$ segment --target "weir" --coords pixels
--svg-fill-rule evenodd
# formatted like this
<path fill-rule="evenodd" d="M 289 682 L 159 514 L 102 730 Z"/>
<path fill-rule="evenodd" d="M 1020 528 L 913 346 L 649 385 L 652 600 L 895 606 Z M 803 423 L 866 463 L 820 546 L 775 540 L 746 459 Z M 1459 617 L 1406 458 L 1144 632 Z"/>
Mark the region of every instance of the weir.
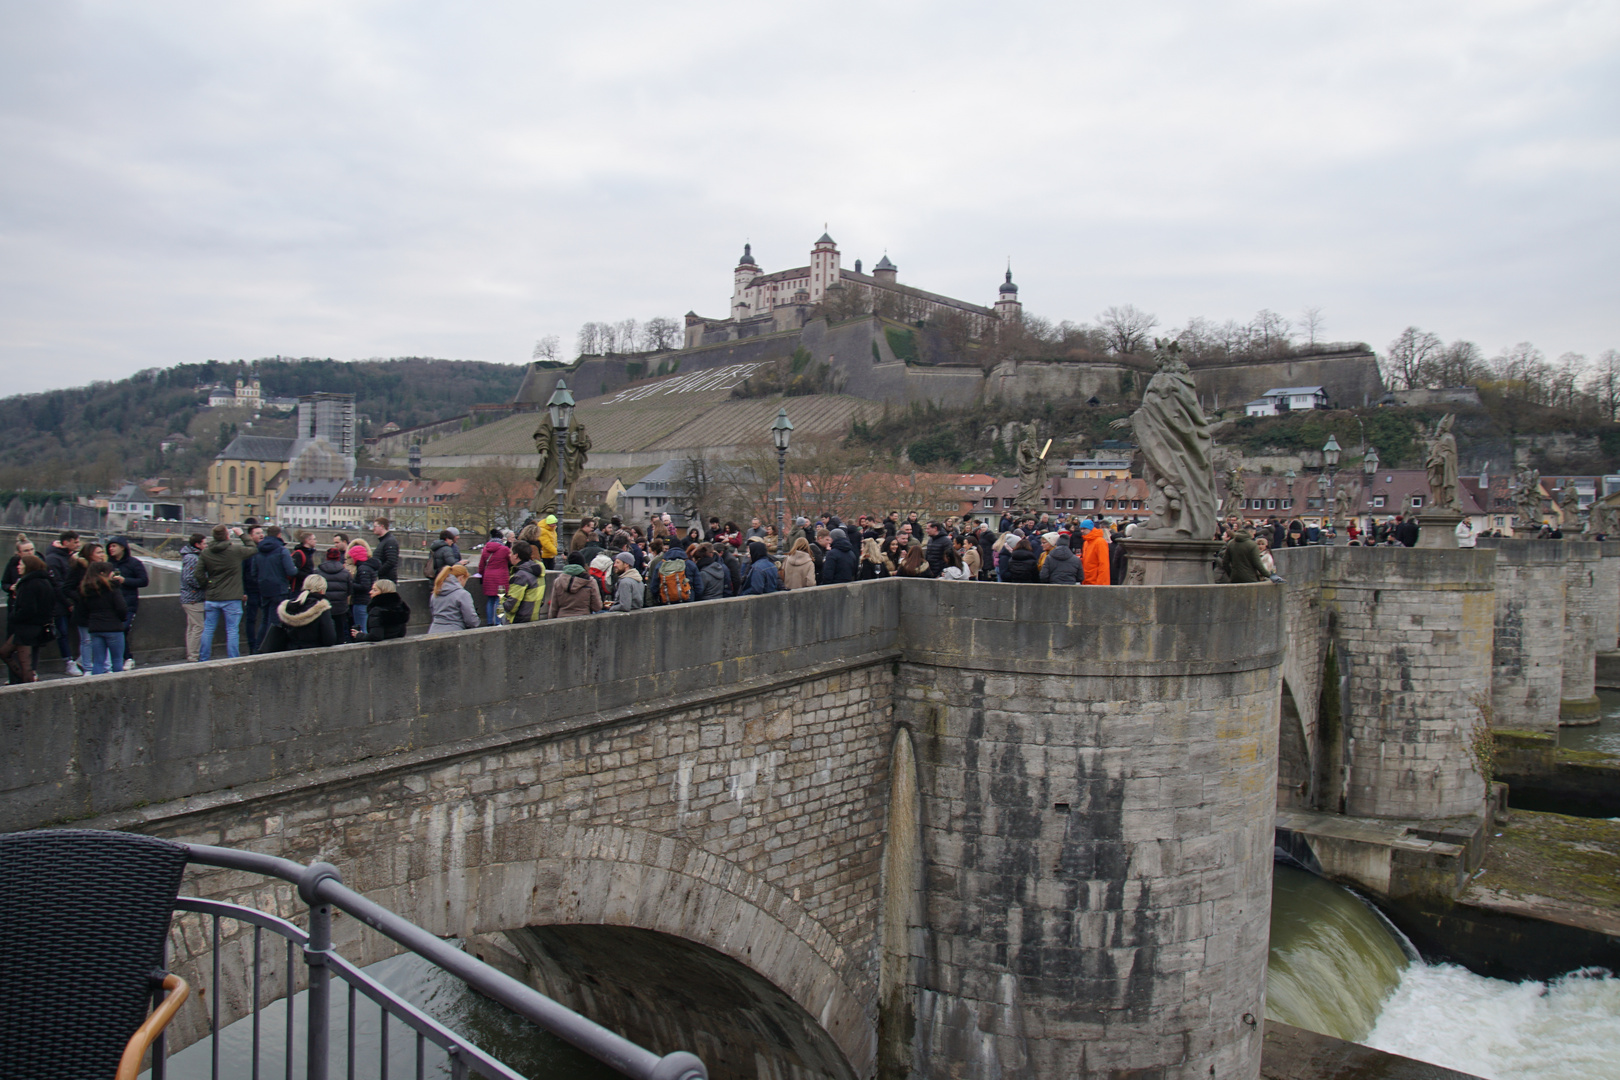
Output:
<path fill-rule="evenodd" d="M 1311 850 L 1329 875 L 1386 896 L 1445 896 L 1477 863 L 1488 815 L 1473 739 L 1493 691 L 1551 662 L 1516 662 L 1499 633 L 1497 552 L 1314 548 L 1277 552 L 1286 585 L 1068 588 L 893 580 L 604 616 L 18 687 L 0 692 L 2 829 L 70 822 L 337 863 L 350 886 L 436 934 L 478 941 L 536 928 L 617 927 L 692 943 L 758 973 L 812 1019 L 854 1076 L 1148 1075 L 1257 1077 L 1260 1068 L 1274 824 Z M 391 947 L 338 922 L 336 947 L 359 964 L 384 959 Z M 176 937 L 177 968 L 202 974 L 213 959 L 206 942 L 183 927 Z M 242 900 L 243 884 L 220 874 L 195 879 L 199 895 Z M 181 1041 L 203 1033 L 181 1014 Z"/>

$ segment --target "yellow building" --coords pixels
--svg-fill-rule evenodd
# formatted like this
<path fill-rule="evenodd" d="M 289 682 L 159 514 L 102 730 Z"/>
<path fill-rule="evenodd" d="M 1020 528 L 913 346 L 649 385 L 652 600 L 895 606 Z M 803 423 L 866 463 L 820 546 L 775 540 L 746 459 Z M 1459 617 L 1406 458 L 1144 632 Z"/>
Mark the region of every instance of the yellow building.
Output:
<path fill-rule="evenodd" d="M 274 519 L 278 497 L 289 481 L 288 463 L 294 443 L 294 439 L 263 436 L 239 435 L 217 456 L 208 473 L 207 493 L 209 517 L 214 521 L 229 524 L 241 523 L 248 516 Z"/>

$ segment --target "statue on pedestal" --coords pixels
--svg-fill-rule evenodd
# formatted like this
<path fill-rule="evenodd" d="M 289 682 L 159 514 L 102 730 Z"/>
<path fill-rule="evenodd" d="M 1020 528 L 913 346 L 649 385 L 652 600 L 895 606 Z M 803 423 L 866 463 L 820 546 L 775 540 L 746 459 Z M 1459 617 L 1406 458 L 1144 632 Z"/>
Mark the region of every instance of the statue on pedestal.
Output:
<path fill-rule="evenodd" d="M 1225 503 L 1223 509 L 1226 514 L 1243 514 L 1243 505 L 1246 500 L 1246 488 L 1243 475 L 1244 471 L 1240 465 L 1235 465 L 1225 471 Z"/>
<path fill-rule="evenodd" d="M 540 423 L 533 435 L 534 443 L 539 460 L 536 478 L 538 489 L 534 509 L 535 514 L 540 517 L 558 513 L 557 492 L 561 466 L 556 450 L 555 430 L 547 413 L 542 411 Z"/>
<path fill-rule="evenodd" d="M 1518 474 L 1515 480 L 1514 492 L 1517 520 L 1520 527 L 1526 529 L 1535 529 L 1540 523 L 1540 507 L 1542 496 L 1539 470 L 1527 469 Z"/>
<path fill-rule="evenodd" d="M 1045 457 L 1035 444 L 1035 426 L 1031 424 L 1025 438 L 1019 445 L 1016 452 L 1019 481 L 1014 508 L 1019 512 L 1027 514 L 1039 514 L 1041 495 L 1046 485 L 1046 466 Z"/>
<path fill-rule="evenodd" d="M 1452 430 L 1455 414 L 1447 414 L 1439 422 L 1427 442 L 1426 466 L 1429 491 L 1429 511 L 1448 511 L 1458 514 L 1462 513 L 1458 481 L 1458 454 L 1456 440 Z"/>
<path fill-rule="evenodd" d="M 1334 495 L 1333 516 L 1332 520 L 1335 525 L 1348 521 L 1354 514 L 1353 505 L 1354 499 L 1348 485 L 1344 485 L 1337 488 Z"/>
<path fill-rule="evenodd" d="M 566 489 L 566 510 L 573 512 L 578 510 L 575 492 L 576 486 L 584 470 L 592 443 L 584 424 L 578 422 L 569 429 L 563 452 L 563 483 Z"/>
<path fill-rule="evenodd" d="M 1178 357 L 1179 347 L 1173 342 L 1159 349 L 1157 370 L 1145 390 L 1141 405 L 1130 417 L 1115 421 L 1113 427 L 1130 427 L 1143 454 L 1151 516 L 1145 527 L 1136 534 L 1151 539 L 1209 540 L 1215 535 L 1217 499 L 1211 457 L 1214 443 L 1187 364 Z"/>
<path fill-rule="evenodd" d="M 1560 491 L 1560 498 L 1559 503 L 1561 520 L 1559 528 L 1567 533 L 1579 527 L 1580 521 L 1579 496 L 1572 479 L 1567 477 Z"/>

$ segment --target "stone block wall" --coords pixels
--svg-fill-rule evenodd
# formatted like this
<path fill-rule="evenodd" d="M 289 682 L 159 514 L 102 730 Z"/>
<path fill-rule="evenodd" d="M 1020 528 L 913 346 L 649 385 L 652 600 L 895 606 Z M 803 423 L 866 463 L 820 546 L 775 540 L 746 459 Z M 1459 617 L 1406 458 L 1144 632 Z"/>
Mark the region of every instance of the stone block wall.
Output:
<path fill-rule="evenodd" d="M 1490 697 L 1493 670 L 1495 552 L 1487 549 L 1348 548 L 1335 551 L 1324 572 L 1323 599 L 1330 612 L 1345 688 L 1343 699 L 1343 807 L 1348 815 L 1436 820 L 1482 814 L 1486 791 L 1470 747 L 1474 729 L 1482 722 L 1480 702 Z"/>
<path fill-rule="evenodd" d="M 610 925 L 659 931 L 708 946 L 763 974 L 815 1017 L 858 1075 L 869 1075 L 875 1050 L 877 894 L 884 827 L 893 662 L 885 660 L 681 709 L 654 704 L 609 724 L 577 720 L 568 729 L 404 762 L 357 766 L 271 798 L 263 791 L 192 813 L 138 813 L 124 820 L 145 832 L 190 842 L 252 849 L 302 862 L 326 859 L 341 868 L 347 884 L 437 935 L 463 937 L 552 924 Z M 212 990 L 210 950 L 199 919 L 186 917 L 176 933 L 175 966 L 194 986 Z M 333 934 L 341 954 L 367 964 L 397 951 L 387 939 L 339 918 Z M 202 869 L 192 873 L 187 892 L 243 901 L 243 874 Z M 720 1061 L 728 1054 L 720 1045 L 676 1046 L 649 1016 L 645 1029 L 626 1032 L 662 1053 L 683 1048 Z M 224 944 L 230 969 L 245 971 L 248 940 L 231 935 Z M 239 982 L 224 982 L 231 1019 L 249 1010 Z M 204 1010 L 195 1010 L 181 1033 L 182 1044 L 206 1033 Z"/>
<path fill-rule="evenodd" d="M 896 720 L 912 729 L 917 743 L 927 936 L 918 967 L 914 1075 L 922 1077 L 1083 1076 L 1203 1077 L 1257 1075 L 1269 925 L 1283 591 L 1275 584 L 1103 590 L 995 586 L 936 590 L 906 580 L 903 664 L 897 690 Z"/>
<path fill-rule="evenodd" d="M 1600 712 L 1595 689 L 1595 658 L 1599 625 L 1609 622 L 1608 609 L 1613 606 L 1614 579 L 1612 568 L 1605 568 L 1600 545 L 1579 541 L 1562 544 L 1566 551 L 1566 576 L 1560 718 L 1568 722 L 1596 722 Z"/>
<path fill-rule="evenodd" d="M 1492 685 L 1493 726 L 1499 729 L 1557 731 L 1562 692 L 1565 627 L 1566 545 L 1529 539 L 1483 538 L 1478 546 L 1496 551 L 1496 595 Z"/>
<path fill-rule="evenodd" d="M 1277 550 L 1274 554 L 1279 574 L 1285 578 L 1284 601 L 1286 651 L 1282 671 L 1282 706 L 1279 711 L 1279 763 L 1277 795 L 1279 808 L 1307 808 L 1323 804 L 1320 779 L 1322 737 L 1319 714 L 1328 636 L 1327 613 L 1322 601 L 1320 585 L 1331 548 L 1317 546 Z"/>

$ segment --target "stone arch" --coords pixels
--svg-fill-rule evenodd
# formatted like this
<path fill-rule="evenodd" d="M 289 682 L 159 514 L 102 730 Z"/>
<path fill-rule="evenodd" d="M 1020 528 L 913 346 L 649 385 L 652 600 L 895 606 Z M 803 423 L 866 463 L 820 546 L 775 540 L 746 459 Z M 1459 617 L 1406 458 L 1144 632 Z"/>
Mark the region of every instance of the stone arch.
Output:
<path fill-rule="evenodd" d="M 1280 680 L 1277 791 L 1278 808 L 1307 809 L 1311 806 L 1310 789 L 1312 766 L 1310 748 L 1300 711 L 1289 680 L 1285 677 Z"/>
<path fill-rule="evenodd" d="M 784 992 L 822 1027 L 858 1077 L 871 1074 L 876 1054 L 877 989 L 867 949 L 859 955 L 843 946 L 791 896 L 729 860 L 676 838 L 619 826 L 569 826 L 533 830 L 523 858 L 457 868 L 453 838 L 443 870 L 390 889 L 367 890 L 367 895 L 439 936 L 474 937 L 534 926 L 601 925 L 655 931 L 707 947 L 749 968 Z M 367 964 L 397 951 L 391 943 L 367 932 L 360 943 Z"/>

